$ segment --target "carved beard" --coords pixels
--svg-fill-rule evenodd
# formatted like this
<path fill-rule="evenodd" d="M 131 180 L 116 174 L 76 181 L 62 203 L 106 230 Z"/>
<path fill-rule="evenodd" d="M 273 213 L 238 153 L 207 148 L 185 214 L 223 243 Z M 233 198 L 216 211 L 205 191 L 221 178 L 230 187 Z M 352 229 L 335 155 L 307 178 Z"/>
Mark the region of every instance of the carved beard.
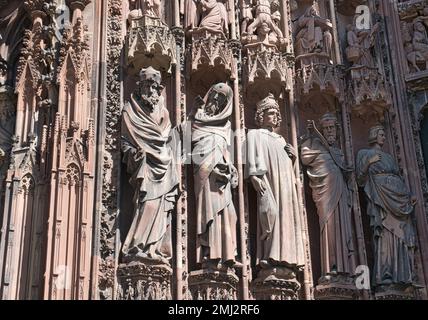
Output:
<path fill-rule="evenodd" d="M 334 145 L 336 142 L 336 136 L 332 134 L 330 135 L 326 135 L 326 139 L 329 145 Z"/>
<path fill-rule="evenodd" d="M 161 97 L 157 94 L 154 94 L 150 96 L 149 96 L 145 94 L 141 94 L 141 100 L 145 106 L 149 108 L 150 111 L 153 111 L 155 106 L 159 104 L 160 98 Z"/>
<path fill-rule="evenodd" d="M 209 116 L 213 116 L 216 115 L 219 109 L 218 103 L 216 102 L 210 102 L 206 105 L 205 109 L 205 113 Z"/>

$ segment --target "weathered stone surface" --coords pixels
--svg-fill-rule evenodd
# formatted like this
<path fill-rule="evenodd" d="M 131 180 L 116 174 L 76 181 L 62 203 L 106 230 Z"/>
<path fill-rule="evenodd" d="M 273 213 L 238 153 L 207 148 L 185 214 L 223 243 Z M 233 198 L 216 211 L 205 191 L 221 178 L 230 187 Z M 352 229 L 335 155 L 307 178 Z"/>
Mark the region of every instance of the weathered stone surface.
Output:
<path fill-rule="evenodd" d="M 0 258 L 0 299 L 100 299 L 104 300 L 187 299 L 220 300 L 249 299 L 293 300 L 298 299 L 428 299 L 428 146 L 428 8 L 426 0 L 380 1 L 346 0 L 174 0 L 68 0 L 64 1 L 0 0 Z M 375 151 L 366 148 L 369 128 L 384 127 L 385 151 L 369 165 L 356 156 Z M 150 70 L 156 81 L 138 78 L 141 69 Z M 399 248 L 400 255 L 386 249 L 385 236 Z M 336 125 L 313 122 L 326 114 Z M 254 136 L 268 135 L 262 144 L 254 143 Z M 191 155 L 194 150 L 203 161 L 197 165 Z M 134 101 L 133 115 L 129 117 L 129 101 Z M 387 191 L 383 179 L 394 182 Z M 246 159 L 250 146 L 252 158 Z"/>

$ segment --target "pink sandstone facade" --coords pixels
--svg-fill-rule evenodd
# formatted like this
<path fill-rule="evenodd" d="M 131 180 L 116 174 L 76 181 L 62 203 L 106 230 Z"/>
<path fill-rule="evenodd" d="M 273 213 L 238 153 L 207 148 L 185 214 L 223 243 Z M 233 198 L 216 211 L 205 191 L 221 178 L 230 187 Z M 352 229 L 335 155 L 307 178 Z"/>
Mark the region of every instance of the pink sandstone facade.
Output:
<path fill-rule="evenodd" d="M 428 182 L 426 168 L 428 161 L 428 126 L 424 118 L 428 103 L 428 2 L 424 0 L 393 1 L 389 0 L 58 0 L 0 1 L 0 299 L 107 300 L 253 300 L 344 300 L 427 299 L 428 271 Z"/>

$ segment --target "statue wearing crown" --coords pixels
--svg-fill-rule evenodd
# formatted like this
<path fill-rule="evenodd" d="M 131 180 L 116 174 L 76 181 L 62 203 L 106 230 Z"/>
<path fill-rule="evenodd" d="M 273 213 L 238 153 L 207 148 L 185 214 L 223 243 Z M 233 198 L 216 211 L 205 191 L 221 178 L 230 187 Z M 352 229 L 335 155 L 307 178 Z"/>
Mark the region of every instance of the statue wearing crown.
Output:
<path fill-rule="evenodd" d="M 125 262 L 134 261 L 143 261 L 147 263 L 169 265 L 172 256 L 171 229 L 171 218 L 178 196 L 178 186 L 179 182 L 173 150 L 169 144 L 171 129 L 171 124 L 168 111 L 161 93 L 163 89 L 160 72 L 151 67 L 140 71 L 140 80 L 137 88 L 124 108 L 122 123 L 122 150 L 124 155 L 123 160 L 127 167 L 127 171 L 132 175 L 130 182 L 134 189 L 134 214 L 133 221 L 122 248 L 123 257 Z"/>
<path fill-rule="evenodd" d="M 280 266 L 296 271 L 305 265 L 303 234 L 303 222 L 301 218 L 296 176 L 294 166 L 297 156 L 295 149 L 280 135 L 274 131 L 281 125 L 281 115 L 279 105 L 272 94 L 257 104 L 256 122 L 260 128 L 248 131 L 247 140 L 247 153 L 246 176 L 252 184 L 258 196 L 257 201 L 258 205 L 257 242 L 257 264 L 268 273 L 281 269 Z"/>

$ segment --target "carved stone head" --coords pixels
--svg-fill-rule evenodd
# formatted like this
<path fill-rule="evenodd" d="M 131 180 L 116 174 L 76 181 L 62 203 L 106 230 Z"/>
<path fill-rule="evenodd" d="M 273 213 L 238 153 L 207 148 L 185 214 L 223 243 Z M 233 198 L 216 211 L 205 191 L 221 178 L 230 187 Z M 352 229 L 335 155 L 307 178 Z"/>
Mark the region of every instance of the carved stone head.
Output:
<path fill-rule="evenodd" d="M 371 128 L 370 128 L 369 132 L 369 136 L 368 141 L 370 146 L 377 144 L 382 147 L 384 144 L 386 140 L 385 132 L 385 128 L 381 125 L 378 125 Z"/>
<path fill-rule="evenodd" d="M 137 93 L 139 97 L 144 101 L 148 102 L 153 105 L 157 104 L 160 99 L 161 93 L 164 88 L 161 84 L 161 73 L 157 70 L 152 67 L 147 67 L 149 68 L 142 69 L 139 74 L 140 81 L 137 83 L 138 87 Z"/>
<path fill-rule="evenodd" d="M 337 118 L 334 114 L 330 113 L 327 113 L 321 117 L 319 121 L 321 128 L 322 133 L 325 138 L 329 144 L 329 145 L 333 145 L 336 143 L 337 139 L 337 129 L 338 123 Z"/>
<path fill-rule="evenodd" d="M 266 98 L 262 100 L 257 103 L 257 110 L 255 120 L 257 125 L 261 128 L 269 128 L 274 129 L 280 127 L 282 119 L 279 106 L 273 94 L 269 94 Z"/>
<path fill-rule="evenodd" d="M 215 85 L 210 89 L 204 109 L 206 114 L 210 116 L 213 116 L 222 112 L 226 106 L 228 102 L 228 98 L 230 87 L 224 83 L 220 83 Z"/>
<path fill-rule="evenodd" d="M 307 10 L 305 15 L 308 17 L 315 17 L 319 16 L 319 13 L 317 9 L 317 4 L 314 2 Z"/>

